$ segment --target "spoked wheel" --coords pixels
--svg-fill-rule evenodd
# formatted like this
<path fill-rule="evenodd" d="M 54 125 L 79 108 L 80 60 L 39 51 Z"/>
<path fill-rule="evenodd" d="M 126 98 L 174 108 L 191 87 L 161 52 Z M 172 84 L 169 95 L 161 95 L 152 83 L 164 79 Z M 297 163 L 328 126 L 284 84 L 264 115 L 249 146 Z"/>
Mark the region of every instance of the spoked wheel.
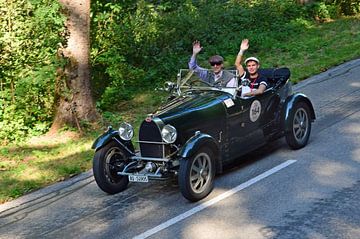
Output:
<path fill-rule="evenodd" d="M 126 165 L 127 158 L 123 150 L 119 146 L 116 142 L 111 142 L 96 152 L 93 161 L 93 171 L 95 180 L 99 187 L 104 191 L 110 194 L 114 194 L 123 191 L 127 186 L 129 181 L 127 176 L 121 176 L 116 173 L 122 171 Z"/>
<path fill-rule="evenodd" d="M 215 174 L 214 155 L 210 149 L 206 148 L 201 148 L 194 156 L 189 159 L 180 160 L 180 167 L 178 179 L 181 192 L 185 198 L 191 201 L 197 201 L 202 199 L 210 193 L 213 188 L 213 183 Z"/>
<path fill-rule="evenodd" d="M 298 149 L 303 147 L 307 144 L 310 134 L 311 130 L 310 111 L 308 105 L 305 103 L 301 102 L 297 104 L 296 104 L 293 110 L 291 111 L 289 120 L 292 122 L 292 127 L 290 131 L 291 132 L 286 133 L 286 140 L 289 146 L 294 149 Z"/>

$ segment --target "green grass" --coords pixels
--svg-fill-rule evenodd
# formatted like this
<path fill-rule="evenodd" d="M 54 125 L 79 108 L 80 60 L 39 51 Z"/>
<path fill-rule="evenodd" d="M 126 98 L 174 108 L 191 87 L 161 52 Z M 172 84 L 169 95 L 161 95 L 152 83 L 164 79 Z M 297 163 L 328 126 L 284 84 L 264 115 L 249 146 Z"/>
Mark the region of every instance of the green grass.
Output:
<path fill-rule="evenodd" d="M 0 202 L 9 201 L 31 191 L 45 186 L 55 182 L 60 181 L 87 170 L 91 168 L 91 162 L 93 155 L 91 147 L 94 136 L 84 136 L 80 137 L 73 133 L 61 133 L 60 135 L 37 138 L 34 138 L 29 142 L 16 145 L 3 146 L 0 151 Z"/>
<path fill-rule="evenodd" d="M 289 38 L 283 43 L 276 46 L 268 51 L 261 54 L 260 57 L 264 63 L 264 67 L 272 67 L 285 66 L 289 67 L 292 73 L 291 80 L 295 83 L 326 70 L 332 67 L 353 59 L 360 57 L 360 16 L 345 18 L 330 22 L 316 24 L 304 29 L 303 33 L 293 38 Z"/>
<path fill-rule="evenodd" d="M 112 125 L 116 129 L 121 121 L 126 121 L 131 123 L 135 128 L 135 135 L 137 135 L 138 129 L 142 121 L 147 114 L 153 112 L 166 96 L 166 94 L 159 92 L 156 93 L 156 97 L 150 92 L 146 92 L 139 95 L 132 101 L 123 103 L 121 112 L 117 113 L 104 112 L 104 121 L 100 130 L 98 129 L 84 136 L 79 135 L 73 131 L 60 132 L 57 136 L 44 136 L 31 139 L 26 142 L 4 146 L 0 147 L 0 204 L 12 200 L 27 193 L 56 182 L 64 180 L 82 172 L 89 170 L 92 166 L 92 160 L 94 153 L 91 146 L 96 137 L 101 134 L 108 125 Z"/>
<path fill-rule="evenodd" d="M 4 146 L 0 147 L 0 203 L 14 199 L 26 193 L 72 176 L 90 169 L 92 158 L 94 153 L 91 147 L 92 142 L 102 130 L 98 130 L 90 135 L 82 136 L 66 133 L 62 133 L 58 136 L 39 138 L 21 144 Z M 301 34 L 295 37 L 286 39 L 281 43 L 277 42 L 265 52 L 260 52 L 256 54 L 262 62 L 262 67 L 275 67 L 286 66 L 290 68 L 292 73 L 291 79 L 295 83 L 315 74 L 317 74 L 346 61 L 360 57 L 360 15 L 320 24 L 308 23 Z M 147 114 L 153 112 L 162 102 L 166 98 L 166 94 L 159 92 L 145 92 L 140 94 L 131 101 L 121 103 L 118 107 L 121 111 L 115 113 L 103 112 L 104 120 L 101 127 L 105 129 L 108 124 L 112 124 L 114 128 L 119 126 L 120 121 L 127 121 L 136 127 L 136 133 L 141 122 Z M 235 55 L 229 61 L 230 67 L 235 58 Z"/>

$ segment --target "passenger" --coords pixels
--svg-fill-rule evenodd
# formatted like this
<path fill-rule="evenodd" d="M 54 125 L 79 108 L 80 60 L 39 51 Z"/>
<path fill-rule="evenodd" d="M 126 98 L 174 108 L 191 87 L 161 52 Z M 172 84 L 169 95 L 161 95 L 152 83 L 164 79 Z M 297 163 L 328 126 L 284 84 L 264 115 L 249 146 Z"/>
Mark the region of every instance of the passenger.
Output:
<path fill-rule="evenodd" d="M 241 63 L 244 52 L 249 48 L 249 40 L 247 39 L 243 39 L 240 46 L 240 50 L 237 56 L 235 61 L 235 65 L 238 71 L 241 80 L 248 79 L 250 82 L 250 92 L 248 92 L 244 94 L 241 95 L 244 96 L 254 96 L 263 94 L 263 93 L 266 89 L 268 85 L 267 78 L 259 74 L 258 70 L 260 67 L 260 61 L 255 57 L 251 57 L 247 58 L 244 62 L 246 66 L 246 70 L 245 71 Z"/>
<path fill-rule="evenodd" d="M 202 49 L 199 41 L 195 41 L 193 44 L 193 53 L 190 60 L 188 64 L 190 70 L 194 70 L 197 74 L 202 80 L 211 84 L 211 85 L 225 87 L 236 87 L 238 86 L 236 77 L 232 73 L 223 70 L 223 64 L 224 60 L 222 56 L 216 55 L 209 57 L 209 62 L 212 68 L 212 71 L 210 71 L 197 65 L 196 59 L 197 55 Z"/>

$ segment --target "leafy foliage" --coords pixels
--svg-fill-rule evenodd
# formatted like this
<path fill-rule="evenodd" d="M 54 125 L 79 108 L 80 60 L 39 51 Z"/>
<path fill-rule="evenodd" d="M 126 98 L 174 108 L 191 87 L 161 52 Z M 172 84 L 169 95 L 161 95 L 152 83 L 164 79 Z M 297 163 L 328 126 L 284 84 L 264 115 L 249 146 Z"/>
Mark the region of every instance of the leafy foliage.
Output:
<path fill-rule="evenodd" d="M 164 80 L 173 79 L 176 71 L 179 67 L 186 68 L 192 41 L 199 38 L 205 47 L 200 59 L 203 63 L 212 54 L 224 54 L 232 57 L 237 50 L 239 42 L 242 37 L 248 37 L 252 39 L 253 49 L 258 52 L 273 46 L 275 42 L 282 41 L 290 34 L 295 34 L 303 27 L 293 23 L 294 20 L 304 16 L 304 9 L 290 1 L 231 1 L 225 2 L 221 1 L 114 1 L 106 3 L 102 1 L 93 1 L 92 12 L 92 37 L 93 41 L 92 50 L 92 61 L 94 73 L 94 85 L 100 86 L 101 92 L 97 92 L 100 98 L 99 103 L 100 108 L 108 110 L 119 101 L 130 99 L 136 91 L 141 91 L 147 88 L 160 86 Z M 228 61 L 228 66 L 232 65 L 232 61 Z M 99 82 L 103 82 L 102 88 Z"/>
<path fill-rule="evenodd" d="M 241 39 L 245 37 L 251 39 L 251 48 L 248 53 L 263 56 L 268 52 L 276 52 L 294 57 L 298 55 L 297 49 L 289 49 L 287 42 L 312 27 L 317 22 L 325 22 L 331 18 L 359 13 L 360 0 L 316 0 L 304 6 L 298 4 L 293 0 L 278 1 L 274 0 L 213 0 L 209 1 L 199 0 L 107 0 L 92 0 L 91 5 L 91 59 L 93 92 L 99 109 L 105 112 L 121 111 L 124 107 L 123 102 L 131 99 L 140 92 L 146 92 L 160 86 L 167 80 L 175 80 L 177 68 L 187 68 L 187 63 L 191 53 L 191 43 L 195 40 L 200 40 L 204 48 L 198 59 L 201 65 L 208 67 L 207 60 L 211 55 L 220 54 L 224 56 L 226 67 L 232 67 Z M 53 118 L 58 88 L 64 88 L 65 83 L 57 73 L 57 69 L 65 64 L 57 56 L 57 50 L 67 40 L 64 25 L 65 18 L 57 1 L 43 0 L 0 0 L 0 141 L 10 141 L 31 135 L 40 134 L 47 131 Z M 292 44 L 300 49 L 302 44 Z"/>
<path fill-rule="evenodd" d="M 0 139 L 10 141 L 23 137 L 29 134 L 33 135 L 46 132 L 52 119 L 54 98 L 55 73 L 57 68 L 62 64 L 56 57 L 56 53 L 60 43 L 65 39 L 60 34 L 64 28 L 64 18 L 60 12 L 60 7 L 56 2 L 48 0 L 33 0 L 29 1 L 21 0 L 14 1 L 4 0 L 0 0 L 0 22 L 1 26 L 0 45 L 1 46 L 0 53 L 0 78 L 1 82 L 0 97 Z"/>
<path fill-rule="evenodd" d="M 360 0 L 333 0 L 332 3 L 339 7 L 340 12 L 344 14 L 345 15 L 354 15 L 360 12 Z"/>
<path fill-rule="evenodd" d="M 327 0 L 313 1 L 308 5 L 302 6 L 291 0 L 280 1 L 270 0 L 262 0 L 244 1 L 240 0 L 222 1 L 171 1 L 167 0 L 159 1 L 144 1 L 114 0 L 106 2 L 98 0 L 92 2 L 92 49 L 93 83 L 96 87 L 99 107 L 104 110 L 117 110 L 118 102 L 131 99 L 137 93 L 149 88 L 156 88 L 166 80 L 173 80 L 178 68 L 186 68 L 189 55 L 191 54 L 191 43 L 198 38 L 204 47 L 199 59 L 204 65 L 209 56 L 217 54 L 225 55 L 227 66 L 232 66 L 233 58 L 242 38 L 246 37 L 251 39 L 251 50 L 253 54 L 270 50 L 276 47 L 280 47 L 290 36 L 295 36 L 311 25 L 314 20 L 322 21 L 338 17 L 341 13 L 348 14 L 358 12 L 359 0 Z M 352 6 L 350 10 L 345 10 L 345 6 Z"/>
<path fill-rule="evenodd" d="M 350 15 L 354 15 L 360 12 L 360 0 L 317 0 L 312 2 L 308 5 L 306 7 L 307 12 L 317 20 L 324 21 L 331 19 L 337 18 L 341 15 L 350 16 Z"/>

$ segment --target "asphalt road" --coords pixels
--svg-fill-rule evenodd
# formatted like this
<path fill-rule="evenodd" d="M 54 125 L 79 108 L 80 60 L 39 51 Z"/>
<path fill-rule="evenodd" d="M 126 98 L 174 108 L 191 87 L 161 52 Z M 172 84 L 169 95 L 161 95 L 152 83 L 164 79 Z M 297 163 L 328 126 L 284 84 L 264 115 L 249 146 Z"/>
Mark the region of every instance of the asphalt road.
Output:
<path fill-rule="evenodd" d="M 334 68 L 319 75 L 310 78 L 294 87 L 295 91 L 301 91 L 308 95 L 314 104 L 317 119 L 313 126 L 309 143 L 305 148 L 295 151 L 290 150 L 283 139 L 274 142 L 253 153 L 239 159 L 237 163 L 227 168 L 224 174 L 216 177 L 214 190 L 206 199 L 196 203 L 190 203 L 182 197 L 178 187 L 174 182 L 158 182 L 146 184 L 132 183 L 125 192 L 115 195 L 107 195 L 97 187 L 90 171 L 68 181 L 56 184 L 0 206 L 0 238 L 222 238 L 319 238 L 360 238 L 360 58 Z"/>

